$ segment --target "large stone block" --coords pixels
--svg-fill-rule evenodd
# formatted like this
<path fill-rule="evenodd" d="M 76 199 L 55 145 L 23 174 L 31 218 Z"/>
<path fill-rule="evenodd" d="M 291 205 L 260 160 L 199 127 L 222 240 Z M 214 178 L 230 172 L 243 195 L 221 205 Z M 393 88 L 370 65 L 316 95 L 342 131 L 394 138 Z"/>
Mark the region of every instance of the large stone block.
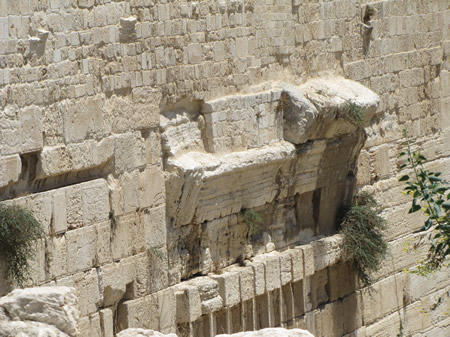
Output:
<path fill-rule="evenodd" d="M 377 296 L 375 297 L 366 292 L 362 292 L 362 310 L 365 324 L 368 325 L 398 309 L 403 306 L 409 288 L 408 275 L 403 273 L 399 273 L 382 280 L 372 285 L 374 291 L 376 291 Z"/>
<path fill-rule="evenodd" d="M 197 287 L 181 284 L 175 287 L 177 320 L 176 318 L 177 323 L 185 323 L 192 322 L 198 319 L 202 314 L 201 301 L 200 294 Z"/>
<path fill-rule="evenodd" d="M 18 154 L 12 156 L 4 157 L 0 158 L 0 188 L 7 186 L 12 183 L 18 182 L 20 174 L 22 169 L 21 164 L 21 160 Z"/>
<path fill-rule="evenodd" d="M 35 106 L 31 106 L 20 110 L 21 136 L 21 153 L 34 152 L 43 149 L 43 124 L 42 122 L 43 118 L 41 109 Z"/>
<path fill-rule="evenodd" d="M 233 306 L 241 302 L 239 286 L 240 286 L 239 277 L 239 272 L 227 272 L 220 275 L 211 275 L 211 278 L 217 281 L 219 285 L 219 291 L 221 296 L 223 300 L 224 306 L 229 307 Z"/>
<path fill-rule="evenodd" d="M 96 264 L 97 248 L 96 244 L 97 240 L 95 227 L 92 226 L 68 231 L 65 235 L 67 248 L 67 254 L 68 272 L 73 273 L 90 269 Z"/>

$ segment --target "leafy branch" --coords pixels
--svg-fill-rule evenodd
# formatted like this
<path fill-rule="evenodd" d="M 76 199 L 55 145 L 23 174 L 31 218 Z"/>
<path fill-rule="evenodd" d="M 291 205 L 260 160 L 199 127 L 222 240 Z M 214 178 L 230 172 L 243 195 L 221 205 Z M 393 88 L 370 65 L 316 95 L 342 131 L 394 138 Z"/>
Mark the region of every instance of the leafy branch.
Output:
<path fill-rule="evenodd" d="M 402 145 L 406 147 L 406 151 L 400 153 L 400 157 L 406 157 L 406 162 L 400 166 L 400 169 L 411 167 L 412 171 L 410 174 L 404 175 L 398 180 L 406 183 L 403 193 L 411 196 L 413 200 L 409 213 L 414 213 L 421 210 L 427 217 L 422 230 L 430 230 L 430 241 L 431 245 L 426 259 L 418 267 L 417 274 L 426 275 L 447 265 L 446 261 L 450 251 L 450 190 L 449 183 L 441 178 L 441 172 L 433 172 L 426 169 L 424 165 L 427 161 L 424 155 L 417 151 L 413 151 L 411 148 L 410 140 L 405 130 L 403 136 L 407 139 Z"/>

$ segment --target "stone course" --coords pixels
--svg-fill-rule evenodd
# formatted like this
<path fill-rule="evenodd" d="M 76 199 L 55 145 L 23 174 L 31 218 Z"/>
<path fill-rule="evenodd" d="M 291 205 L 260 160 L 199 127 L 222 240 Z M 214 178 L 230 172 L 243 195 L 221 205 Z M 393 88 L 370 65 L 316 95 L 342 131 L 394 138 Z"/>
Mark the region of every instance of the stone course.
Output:
<path fill-rule="evenodd" d="M 56 285 L 74 287 L 80 303 L 80 336 L 109 336 L 126 328 L 145 328 L 186 336 L 208 336 L 277 326 L 305 328 L 316 336 L 397 336 L 402 325 L 404 335 L 450 336 L 449 319 L 444 315 L 450 286 L 447 269 L 426 281 L 402 270 L 414 267 L 427 250 L 420 216 L 407 214 L 409 200 L 397 179 L 408 171 L 399 167 L 403 128 L 412 136 L 414 147 L 421 148 L 429 160 L 428 166 L 450 181 L 450 51 L 448 2 L 444 0 L 330 0 L 136 0 L 130 1 L 88 0 L 14 1 L 0 0 L 0 200 L 29 208 L 43 226 L 48 239 L 37 242 L 30 286 Z M 374 192 L 389 223 L 386 235 L 392 254 L 375 275 L 377 294 L 373 299 L 360 288 L 350 265 L 343 262 L 340 235 L 334 235 L 337 208 L 350 200 L 354 187 Z M 264 223 L 250 225 L 241 216 L 250 208 L 261 215 Z M 15 287 L 0 276 L 0 295 Z M 365 120 L 348 120 L 352 109 L 363 113 Z M 6 269 L 0 261 L 0 274 Z"/>

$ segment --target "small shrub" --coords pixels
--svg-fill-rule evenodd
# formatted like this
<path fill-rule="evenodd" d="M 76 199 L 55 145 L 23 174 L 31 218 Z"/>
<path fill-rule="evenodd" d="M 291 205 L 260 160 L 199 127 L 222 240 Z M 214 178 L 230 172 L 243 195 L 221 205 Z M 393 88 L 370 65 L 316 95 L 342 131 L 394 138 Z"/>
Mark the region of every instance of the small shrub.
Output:
<path fill-rule="evenodd" d="M 350 122 L 356 126 L 361 127 L 363 127 L 365 123 L 365 119 L 361 107 L 355 103 L 350 101 L 348 101 L 346 107 L 345 107 L 342 115 L 344 119 L 348 120 Z"/>
<path fill-rule="evenodd" d="M 0 203 L 0 256 L 2 260 L 6 262 L 7 268 L 7 275 L 9 279 L 14 279 L 21 287 L 28 280 L 30 272 L 29 260 L 35 255 L 35 240 L 42 238 L 44 234 L 41 225 L 33 216 L 31 212 L 19 206 L 7 206 Z"/>
<path fill-rule="evenodd" d="M 341 224 L 341 232 L 344 236 L 344 247 L 346 259 L 352 262 L 353 266 L 364 286 L 370 286 L 372 283 L 371 273 L 379 269 L 381 263 L 386 256 L 388 247 L 383 235 L 386 223 L 385 219 L 380 216 L 380 209 L 372 194 L 364 192 L 356 196 L 354 204 L 346 211 Z"/>
<path fill-rule="evenodd" d="M 251 237 L 252 236 L 261 232 L 261 228 L 264 223 L 262 216 L 257 212 L 252 209 L 244 209 L 241 211 L 241 215 L 245 223 L 247 224 L 248 228 L 248 233 Z"/>

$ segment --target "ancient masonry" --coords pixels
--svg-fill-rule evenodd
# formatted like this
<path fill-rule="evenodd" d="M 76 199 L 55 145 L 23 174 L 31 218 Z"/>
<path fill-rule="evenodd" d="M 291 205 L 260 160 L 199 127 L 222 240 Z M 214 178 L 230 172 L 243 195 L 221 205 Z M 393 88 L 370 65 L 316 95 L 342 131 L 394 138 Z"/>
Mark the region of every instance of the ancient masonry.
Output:
<path fill-rule="evenodd" d="M 420 216 L 407 214 L 409 201 L 398 178 L 407 171 L 401 171 L 402 129 L 407 129 L 416 146 L 425 152 L 432 168 L 450 180 L 450 13 L 448 0 L 206 0 L 0 0 L 0 201 L 27 206 L 44 226 L 48 237 L 37 244 L 38 255 L 33 263 L 32 286 L 55 285 L 75 287 L 79 299 L 81 336 L 110 336 L 129 327 L 148 328 L 181 336 L 211 337 L 217 334 L 279 326 L 306 328 L 316 336 L 450 336 L 449 302 L 450 276 L 446 269 L 427 279 L 403 271 L 416 265 L 427 249 Z M 336 213 L 360 188 L 374 192 L 387 217 L 390 255 L 375 276 L 374 295 L 362 290 L 350 265 L 343 263 L 342 237 L 336 233 Z M 12 288 L 0 276 L 0 296 Z M 259 213 L 262 222 L 251 222 L 245 212 Z"/>

